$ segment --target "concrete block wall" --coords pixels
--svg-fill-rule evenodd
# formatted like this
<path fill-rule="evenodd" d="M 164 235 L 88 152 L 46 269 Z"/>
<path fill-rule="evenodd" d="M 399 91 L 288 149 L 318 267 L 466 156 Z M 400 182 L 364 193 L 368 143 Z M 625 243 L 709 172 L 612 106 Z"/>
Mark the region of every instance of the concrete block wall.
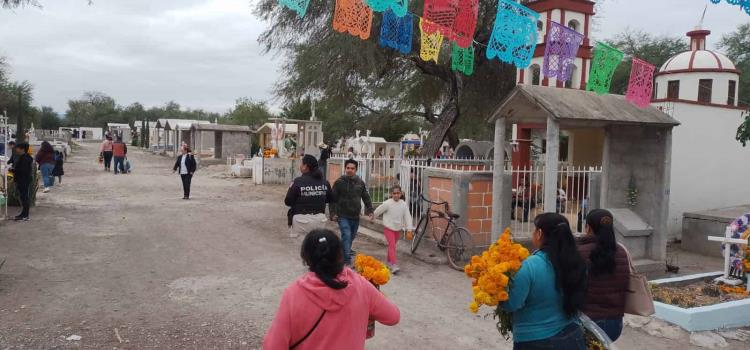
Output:
<path fill-rule="evenodd" d="M 251 152 L 251 135 L 247 133 L 235 132 L 223 132 L 222 139 L 222 158 L 233 157 L 239 154 L 249 155 Z"/>
<path fill-rule="evenodd" d="M 291 184 L 294 179 L 295 178 L 301 175 L 299 168 L 299 159 L 269 158 L 263 160 L 263 184 L 278 184 L 287 185 Z"/>
<path fill-rule="evenodd" d="M 638 195 L 638 204 L 631 209 L 647 223 L 654 228 L 653 234 L 648 237 L 644 249 L 644 256 L 659 261 L 666 259 L 667 220 L 670 184 L 671 137 L 671 129 L 666 128 L 635 126 L 608 127 L 605 131 L 605 141 L 602 180 L 601 206 L 607 208 L 628 208 L 627 197 L 628 186 L 631 176 L 635 179 Z M 624 243 L 628 245 L 627 238 Z"/>

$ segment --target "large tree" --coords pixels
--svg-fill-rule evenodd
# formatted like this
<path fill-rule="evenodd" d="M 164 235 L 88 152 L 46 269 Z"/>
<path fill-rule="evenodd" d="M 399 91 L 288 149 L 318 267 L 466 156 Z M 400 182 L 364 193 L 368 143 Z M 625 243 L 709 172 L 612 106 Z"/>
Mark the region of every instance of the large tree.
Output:
<path fill-rule="evenodd" d="M 256 129 L 266 122 L 273 116 L 265 102 L 258 101 L 248 98 L 240 98 L 236 100 L 235 105 L 225 116 L 224 121 L 232 124 L 241 125 L 246 125 L 254 129 Z"/>
<path fill-rule="evenodd" d="M 15 82 L 5 83 L 0 90 L 0 109 L 7 110 L 10 121 L 17 123 L 16 132 L 16 139 L 20 141 L 25 141 L 25 131 L 27 130 L 29 121 L 32 113 L 33 87 L 27 80 L 20 82 Z"/>
<path fill-rule="evenodd" d="M 39 115 L 39 128 L 46 130 L 56 130 L 61 126 L 62 122 L 57 114 L 52 107 L 46 106 L 42 106 Z"/>
<path fill-rule="evenodd" d="M 255 12 L 270 25 L 259 39 L 268 51 L 278 51 L 287 58 L 282 68 L 283 77 L 276 87 L 277 94 L 288 101 L 303 98 L 311 93 L 330 103 L 346 107 L 351 114 L 374 119 L 381 123 L 410 118 L 420 118 L 431 125 L 431 135 L 422 153 L 431 157 L 446 137 L 455 146 L 458 142 L 458 130 L 465 137 L 489 138 L 491 134 L 486 126 L 485 120 L 499 101 L 515 85 L 515 68 L 509 65 L 486 59 L 485 46 L 489 40 L 497 8 L 496 2 L 486 1 L 479 2 L 479 14 L 475 40 L 480 44 L 475 46 L 475 73 L 469 77 L 450 70 L 450 41 L 445 41 L 438 63 L 421 61 L 418 54 L 420 35 L 417 19 L 414 24 L 413 49 L 407 56 L 379 46 L 378 42 L 381 14 L 374 15 L 370 39 L 364 41 L 349 35 L 336 32 L 331 26 L 335 0 L 310 2 L 305 18 L 298 18 L 294 12 L 279 6 L 277 0 L 260 0 Z M 422 1 L 412 3 L 411 12 L 422 13 Z"/>

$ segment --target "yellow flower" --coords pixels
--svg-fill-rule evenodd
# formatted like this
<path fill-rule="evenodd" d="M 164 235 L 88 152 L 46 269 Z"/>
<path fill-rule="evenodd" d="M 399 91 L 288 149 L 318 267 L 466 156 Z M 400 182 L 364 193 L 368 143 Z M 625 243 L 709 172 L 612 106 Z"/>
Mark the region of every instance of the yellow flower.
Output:
<path fill-rule="evenodd" d="M 476 302 L 472 302 L 471 304 L 470 302 L 469 308 L 472 313 L 477 313 L 479 309 L 479 304 Z"/>
<path fill-rule="evenodd" d="M 469 307 L 470 311 L 476 313 L 482 305 L 494 307 L 503 301 L 509 300 L 508 292 L 510 276 L 519 270 L 523 260 L 529 256 L 528 250 L 519 244 L 513 243 L 510 230 L 506 229 L 499 239 L 480 255 L 471 257 L 470 263 L 465 266 L 464 271 L 467 277 L 471 279 L 473 300 Z"/>

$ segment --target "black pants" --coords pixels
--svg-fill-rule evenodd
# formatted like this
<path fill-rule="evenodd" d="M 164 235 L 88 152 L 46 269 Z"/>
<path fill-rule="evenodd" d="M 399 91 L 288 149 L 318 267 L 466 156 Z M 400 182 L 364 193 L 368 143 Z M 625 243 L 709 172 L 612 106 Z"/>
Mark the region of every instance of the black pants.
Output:
<path fill-rule="evenodd" d="M 104 151 L 106 152 L 101 152 L 103 153 L 104 163 L 105 170 L 109 170 L 111 168 L 111 164 L 113 156 L 113 152 L 111 151 Z"/>
<path fill-rule="evenodd" d="M 29 217 L 30 197 L 30 182 L 26 181 L 20 181 L 16 183 L 16 188 L 18 195 L 18 199 L 22 206 L 22 211 L 20 214 L 21 217 Z"/>
<path fill-rule="evenodd" d="M 192 174 L 181 174 L 181 178 L 183 186 L 184 196 L 185 198 L 189 198 L 190 194 L 190 190 L 192 177 Z"/>

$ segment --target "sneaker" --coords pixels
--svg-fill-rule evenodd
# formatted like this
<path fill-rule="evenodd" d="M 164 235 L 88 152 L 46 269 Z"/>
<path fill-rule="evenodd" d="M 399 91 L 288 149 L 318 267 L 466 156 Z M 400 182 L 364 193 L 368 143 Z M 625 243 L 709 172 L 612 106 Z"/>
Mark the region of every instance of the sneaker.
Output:
<path fill-rule="evenodd" d="M 47 193 L 51 190 L 47 187 L 46 187 L 43 189 L 43 193 Z"/>
<path fill-rule="evenodd" d="M 24 217 L 23 217 L 19 215 L 14 218 L 15 221 L 28 221 L 30 220 L 28 216 Z"/>
<path fill-rule="evenodd" d="M 20 215 L 18 215 L 14 217 L 14 220 L 16 221 L 20 221 L 24 218 Z"/>
<path fill-rule="evenodd" d="M 390 268 L 393 275 L 397 274 L 400 270 L 399 266 L 395 264 L 393 266 L 392 264 Z"/>

